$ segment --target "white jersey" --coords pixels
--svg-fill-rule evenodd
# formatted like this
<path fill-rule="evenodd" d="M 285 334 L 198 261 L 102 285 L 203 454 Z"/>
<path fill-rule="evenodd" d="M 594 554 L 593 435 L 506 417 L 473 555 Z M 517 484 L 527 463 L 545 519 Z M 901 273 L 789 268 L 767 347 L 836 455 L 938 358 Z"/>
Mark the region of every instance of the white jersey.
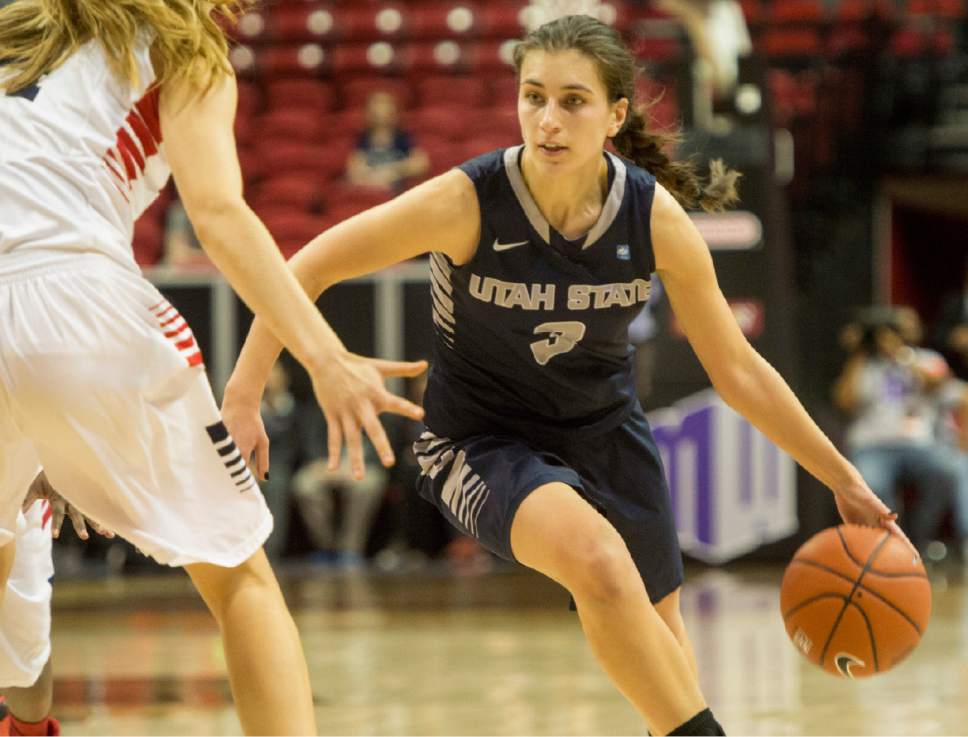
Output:
<path fill-rule="evenodd" d="M 61 66 L 25 90 L 3 93 L 0 81 L 0 277 L 20 268 L 63 259 L 81 253 L 100 253 L 128 269 L 137 271 L 131 247 L 134 222 L 167 183 L 170 172 L 162 148 L 157 91 L 148 42 L 136 50 L 139 81 L 134 87 L 115 78 L 98 41 L 87 42 Z"/>

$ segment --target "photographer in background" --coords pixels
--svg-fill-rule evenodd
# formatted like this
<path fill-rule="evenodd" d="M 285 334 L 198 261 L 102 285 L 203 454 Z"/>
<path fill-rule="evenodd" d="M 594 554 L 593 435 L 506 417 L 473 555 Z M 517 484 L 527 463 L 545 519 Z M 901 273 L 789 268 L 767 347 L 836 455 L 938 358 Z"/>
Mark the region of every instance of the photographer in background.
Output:
<path fill-rule="evenodd" d="M 951 459 L 935 442 L 937 404 L 930 396 L 947 377 L 947 368 L 937 355 L 912 346 L 903 337 L 906 325 L 895 308 L 866 310 L 856 324 L 845 329 L 842 340 L 851 353 L 834 387 L 834 402 L 850 419 L 846 437 L 849 456 L 873 491 L 891 508 L 896 508 L 898 487 L 902 484 L 913 486 L 917 493 L 915 508 L 904 511 L 906 530 L 914 544 L 922 551 L 937 532 L 942 516 L 954 499 L 957 477 Z"/>

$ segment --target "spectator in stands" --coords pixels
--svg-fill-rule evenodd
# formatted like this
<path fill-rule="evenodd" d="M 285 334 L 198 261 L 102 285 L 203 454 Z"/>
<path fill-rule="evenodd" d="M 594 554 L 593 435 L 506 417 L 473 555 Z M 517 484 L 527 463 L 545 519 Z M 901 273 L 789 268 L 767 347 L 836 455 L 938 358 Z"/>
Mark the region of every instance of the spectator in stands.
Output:
<path fill-rule="evenodd" d="M 204 267 L 211 267 L 211 263 L 202 248 L 180 199 L 174 199 L 168 207 L 165 216 L 164 243 L 162 258 L 162 263 L 167 266 L 191 268 Z"/>
<path fill-rule="evenodd" d="M 335 469 L 328 468 L 326 454 L 327 442 L 325 421 L 314 405 L 306 405 L 306 418 L 315 413 L 316 421 L 308 421 L 303 424 L 307 446 L 315 449 L 308 461 L 293 475 L 292 486 L 302 518 L 318 552 L 315 557 L 319 560 L 346 566 L 356 566 L 362 563 L 373 519 L 383 497 L 387 480 L 387 473 L 380 463 L 373 446 L 364 438 L 364 454 L 365 474 L 358 480 L 345 462 Z M 337 495 L 341 502 L 337 508 Z"/>
<path fill-rule="evenodd" d="M 908 531 L 913 543 L 922 550 L 936 533 L 942 516 L 955 496 L 956 472 L 950 458 L 934 442 L 937 419 L 936 404 L 929 395 L 944 378 L 929 363 L 919 361 L 918 353 L 903 338 L 896 311 L 869 312 L 862 320 L 859 338 L 834 387 L 835 404 L 851 417 L 847 433 L 847 442 L 852 461 L 875 493 L 891 508 L 897 500 L 898 484 L 914 485 L 918 493 L 918 503 L 908 516 Z"/>
<path fill-rule="evenodd" d="M 957 485 L 954 500 L 955 522 L 955 532 L 957 536 L 960 555 L 963 561 L 968 553 L 965 546 L 968 539 L 968 383 L 951 375 L 937 391 L 937 399 L 939 407 L 937 430 L 937 441 L 940 448 L 948 454 L 957 477 Z"/>
<path fill-rule="evenodd" d="M 347 176 L 350 183 L 364 186 L 381 187 L 394 191 L 401 191 L 407 180 L 425 175 L 429 168 L 429 161 L 425 151 L 413 145 L 410 135 L 398 127 L 398 105 L 393 95 L 384 91 L 377 91 L 370 95 L 366 104 L 366 130 L 360 134 L 356 147 L 350 154 L 347 161 Z"/>
<path fill-rule="evenodd" d="M 262 399 L 261 412 L 265 428 L 271 443 L 269 452 L 271 472 L 262 484 L 262 490 L 274 520 L 273 530 L 265 545 L 266 553 L 274 562 L 283 556 L 288 536 L 289 518 L 290 484 L 294 467 L 298 459 L 301 439 L 299 416 L 299 408 L 290 390 L 290 379 L 288 371 L 281 361 L 277 361 L 270 373 Z"/>
<path fill-rule="evenodd" d="M 968 257 L 965 257 L 963 284 L 962 290 L 948 296 L 943 304 L 936 331 L 936 343 L 948 358 L 956 375 L 961 379 L 968 380 Z"/>

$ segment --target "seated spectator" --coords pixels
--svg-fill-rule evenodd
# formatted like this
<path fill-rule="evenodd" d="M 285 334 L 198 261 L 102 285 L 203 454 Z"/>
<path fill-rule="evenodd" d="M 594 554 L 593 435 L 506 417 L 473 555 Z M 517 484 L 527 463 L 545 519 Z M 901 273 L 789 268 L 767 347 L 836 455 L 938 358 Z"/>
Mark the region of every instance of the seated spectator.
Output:
<path fill-rule="evenodd" d="M 940 350 L 946 354 L 957 376 L 964 380 L 968 380 L 968 257 L 965 257 L 963 286 L 961 290 L 947 296 L 943 303 L 936 331 L 936 342 Z"/>
<path fill-rule="evenodd" d="M 473 538 L 462 535 L 441 515 L 435 507 L 419 496 L 416 487 L 421 470 L 413 450 L 413 444 L 426 429 L 423 424 L 400 416 L 387 416 L 387 425 L 393 439 L 397 462 L 390 470 L 390 481 L 399 491 L 397 509 L 394 510 L 398 528 L 388 549 L 382 557 L 389 565 L 412 564 L 435 558 L 443 558 L 459 569 L 482 570 L 490 565 L 491 557 Z M 416 404 L 422 403 L 428 377 L 426 373 L 407 380 L 405 397 Z"/>
<path fill-rule="evenodd" d="M 387 481 L 387 472 L 380 463 L 375 451 L 368 440 L 364 438 L 365 477 L 361 480 L 354 479 L 345 457 L 338 470 L 330 470 L 325 456 L 326 440 L 326 429 L 321 412 L 316 411 L 317 422 L 306 423 L 304 427 L 308 442 L 317 449 L 293 476 L 292 486 L 303 521 L 317 550 L 316 559 L 334 562 L 339 565 L 354 566 L 362 563 L 373 519 L 383 497 Z M 337 495 L 340 502 L 341 520 L 337 526 Z"/>
<path fill-rule="evenodd" d="M 939 407 L 939 418 L 937 426 L 937 441 L 942 450 L 948 453 L 958 479 L 954 501 L 955 521 L 955 530 L 962 560 L 966 559 L 966 541 L 968 541 L 968 382 L 951 376 L 937 391 L 937 399 Z"/>
<path fill-rule="evenodd" d="M 281 361 L 277 361 L 270 373 L 261 403 L 261 412 L 266 432 L 270 440 L 269 457 L 270 472 L 268 478 L 260 484 L 274 520 L 273 530 L 265 544 L 265 550 L 271 560 L 276 561 L 282 557 L 287 543 L 289 523 L 290 485 L 294 467 L 300 454 L 302 431 L 298 405 L 289 390 L 290 382 L 289 373 Z"/>
<path fill-rule="evenodd" d="M 398 110 L 395 98 L 389 92 L 375 92 L 369 96 L 366 105 L 367 129 L 361 133 L 355 149 L 350 154 L 347 161 L 347 178 L 350 183 L 363 186 L 380 187 L 395 191 L 403 189 L 406 180 L 424 175 L 429 170 L 429 159 L 423 150 L 413 145 L 410 135 L 398 127 Z"/>
<path fill-rule="evenodd" d="M 903 483 L 913 486 L 918 492 L 917 506 L 909 512 L 908 533 L 913 543 L 922 551 L 937 533 L 941 518 L 953 499 L 957 476 L 950 457 L 935 444 L 936 404 L 928 395 L 941 381 L 933 362 L 921 364 L 916 350 L 904 341 L 894 312 L 884 314 L 870 314 L 862 323 L 856 344 L 834 388 L 835 404 L 851 417 L 847 433 L 848 450 L 853 462 L 872 489 L 890 508 L 896 508 L 898 486 Z"/>

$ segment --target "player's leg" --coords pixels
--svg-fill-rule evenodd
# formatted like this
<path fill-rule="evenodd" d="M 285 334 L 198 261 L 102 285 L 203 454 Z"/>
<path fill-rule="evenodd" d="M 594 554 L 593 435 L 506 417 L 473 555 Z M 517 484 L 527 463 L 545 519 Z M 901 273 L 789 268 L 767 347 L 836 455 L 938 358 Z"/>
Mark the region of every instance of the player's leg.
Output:
<path fill-rule="evenodd" d="M 676 637 L 650 602 L 640 575 L 620 535 L 605 518 L 565 484 L 551 482 L 535 490 L 520 504 L 511 528 L 511 546 L 517 560 L 561 583 L 573 595 L 584 631 L 596 657 L 621 692 L 643 714 L 654 733 L 668 734 L 707 708 L 688 658 Z"/>
<path fill-rule="evenodd" d="M 680 594 L 681 588 L 677 588 L 654 605 L 659 615 L 673 633 L 683 650 L 694 674 L 698 675 L 698 669 L 693 648 L 681 615 L 680 604 Z"/>
<path fill-rule="evenodd" d="M 244 731 L 249 734 L 316 734 L 309 677 L 297 630 L 264 553 L 261 549 L 241 565 L 231 568 L 202 564 L 187 565 L 186 569 L 219 625 L 224 645 L 233 695 Z M 281 714 L 280 704 L 292 704 Z"/>
<path fill-rule="evenodd" d="M 52 697 L 52 678 L 50 660 L 50 634 L 51 578 L 53 573 L 49 506 L 44 502 L 35 502 L 26 513 L 18 516 L 15 559 L 0 612 L 0 691 L 6 699 L 7 716 L 5 722 L 7 733 L 15 735 L 50 735 L 59 733 L 60 725 L 51 717 Z M 25 465 L 33 473 L 35 461 Z"/>
<path fill-rule="evenodd" d="M 315 732 L 309 688 L 301 686 L 306 667 L 293 625 L 261 549 L 273 523 L 257 484 L 220 419 L 191 331 L 172 306 L 147 282 L 110 264 L 94 261 L 67 272 L 49 272 L 1 287 L 21 311 L 56 325 L 69 318 L 71 329 L 58 329 L 37 339 L 35 330 L 11 320 L 14 329 L 5 352 L 8 394 L 17 425 L 35 446 L 51 484 L 85 516 L 123 537 L 161 563 L 173 566 L 208 564 L 192 571 L 222 627 L 233 685 L 250 683 L 252 678 L 264 690 L 237 707 L 246 732 L 304 734 Z M 251 671 L 260 667 L 234 653 L 245 652 L 241 639 L 261 643 L 265 657 L 287 674 L 271 687 Z M 258 597 L 264 614 L 250 616 L 247 629 L 242 626 Z"/>
<path fill-rule="evenodd" d="M 1 689 L 6 702 L 7 715 L 5 720 L 8 734 L 43 737 L 60 734 L 60 723 L 51 716 L 53 701 L 53 679 L 51 663 L 49 658 L 40 675 L 33 685 L 23 688 L 9 687 Z"/>

